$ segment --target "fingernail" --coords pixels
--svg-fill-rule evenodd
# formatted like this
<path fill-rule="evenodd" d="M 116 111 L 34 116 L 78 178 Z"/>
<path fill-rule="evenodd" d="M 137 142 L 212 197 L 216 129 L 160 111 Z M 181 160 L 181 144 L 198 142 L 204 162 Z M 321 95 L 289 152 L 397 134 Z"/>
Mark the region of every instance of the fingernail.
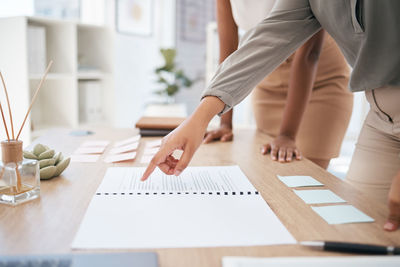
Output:
<path fill-rule="evenodd" d="M 391 231 L 394 230 L 395 226 L 394 224 L 390 222 L 386 222 L 384 226 L 384 229 L 387 230 Z"/>
<path fill-rule="evenodd" d="M 182 173 L 181 172 L 180 170 L 175 170 L 175 171 L 174 175 L 177 176 L 178 176 Z"/>

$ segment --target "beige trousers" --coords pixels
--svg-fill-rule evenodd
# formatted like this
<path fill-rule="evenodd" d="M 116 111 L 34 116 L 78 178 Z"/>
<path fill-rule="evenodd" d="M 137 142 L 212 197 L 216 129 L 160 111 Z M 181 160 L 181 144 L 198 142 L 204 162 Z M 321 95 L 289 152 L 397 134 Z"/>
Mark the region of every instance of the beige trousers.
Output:
<path fill-rule="evenodd" d="M 394 177 L 400 169 L 400 88 L 387 87 L 366 91 L 366 96 L 371 108 L 365 121 L 357 142 L 355 150 L 349 170 L 347 174 L 346 181 L 358 188 L 369 197 L 383 203 L 387 203 L 388 194 L 392 181 Z"/>

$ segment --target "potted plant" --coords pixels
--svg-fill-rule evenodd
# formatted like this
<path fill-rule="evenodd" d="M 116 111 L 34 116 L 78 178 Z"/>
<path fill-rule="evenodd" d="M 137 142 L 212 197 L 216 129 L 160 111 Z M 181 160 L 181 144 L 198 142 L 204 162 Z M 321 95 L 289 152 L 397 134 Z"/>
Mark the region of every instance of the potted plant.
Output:
<path fill-rule="evenodd" d="M 161 95 L 166 97 L 166 103 L 175 103 L 175 96 L 181 88 L 189 88 L 193 85 L 194 81 L 189 78 L 184 72 L 183 70 L 178 68 L 175 61 L 176 55 L 176 49 L 159 49 L 162 55 L 164 60 L 164 65 L 159 67 L 155 71 L 157 78 L 157 83 L 161 84 L 161 89 L 155 91 L 156 94 Z"/>

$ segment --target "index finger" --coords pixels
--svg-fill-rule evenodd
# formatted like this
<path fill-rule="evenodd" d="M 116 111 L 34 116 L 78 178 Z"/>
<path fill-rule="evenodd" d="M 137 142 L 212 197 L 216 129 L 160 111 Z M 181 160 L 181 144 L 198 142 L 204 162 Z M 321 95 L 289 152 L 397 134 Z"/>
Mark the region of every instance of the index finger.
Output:
<path fill-rule="evenodd" d="M 144 181 L 148 179 L 148 178 L 159 164 L 164 161 L 167 156 L 162 156 L 163 151 L 162 150 L 162 146 L 159 150 L 153 157 L 146 169 L 142 176 L 141 181 Z"/>
<path fill-rule="evenodd" d="M 141 178 L 141 181 L 144 181 L 148 179 L 148 178 L 155 169 L 157 166 L 158 165 L 154 163 L 154 156 L 153 158 L 147 167 Z"/>

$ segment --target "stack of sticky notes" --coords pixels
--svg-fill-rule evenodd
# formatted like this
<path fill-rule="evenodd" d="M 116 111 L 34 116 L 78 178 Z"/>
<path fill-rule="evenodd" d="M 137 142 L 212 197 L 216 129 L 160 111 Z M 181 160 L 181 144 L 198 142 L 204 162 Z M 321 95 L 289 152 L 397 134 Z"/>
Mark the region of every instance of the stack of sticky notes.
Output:
<path fill-rule="evenodd" d="M 333 205 L 321 206 L 321 204 L 331 204 L 346 203 L 346 201 L 331 191 L 326 189 L 303 189 L 306 187 L 314 188 L 315 187 L 323 187 L 324 185 L 312 177 L 310 176 L 284 176 L 276 175 L 286 186 L 293 188 L 304 188 L 301 190 L 297 189 L 293 189 L 293 192 L 307 204 L 318 204 L 318 207 L 312 206 L 311 208 L 329 224 L 341 224 L 350 223 L 371 222 L 375 221 L 373 219 L 351 205 Z"/>
<path fill-rule="evenodd" d="M 161 145 L 162 141 L 162 139 L 156 139 L 158 140 L 149 141 L 145 143 L 145 147 L 141 161 L 142 164 L 146 164 L 150 163 L 151 160 L 158 151 Z"/>
<path fill-rule="evenodd" d="M 86 141 L 83 143 L 76 149 L 71 157 L 71 161 L 76 162 L 83 162 L 88 163 L 97 162 L 100 157 L 104 152 L 106 148 L 109 143 L 109 141 L 103 140 L 95 140 L 91 141 Z"/>
<path fill-rule="evenodd" d="M 103 160 L 107 163 L 112 163 L 126 161 L 130 160 L 134 160 L 136 156 L 136 151 L 139 145 L 140 135 L 137 135 L 132 137 L 115 143 L 113 148 L 110 150 L 108 156 Z"/>

